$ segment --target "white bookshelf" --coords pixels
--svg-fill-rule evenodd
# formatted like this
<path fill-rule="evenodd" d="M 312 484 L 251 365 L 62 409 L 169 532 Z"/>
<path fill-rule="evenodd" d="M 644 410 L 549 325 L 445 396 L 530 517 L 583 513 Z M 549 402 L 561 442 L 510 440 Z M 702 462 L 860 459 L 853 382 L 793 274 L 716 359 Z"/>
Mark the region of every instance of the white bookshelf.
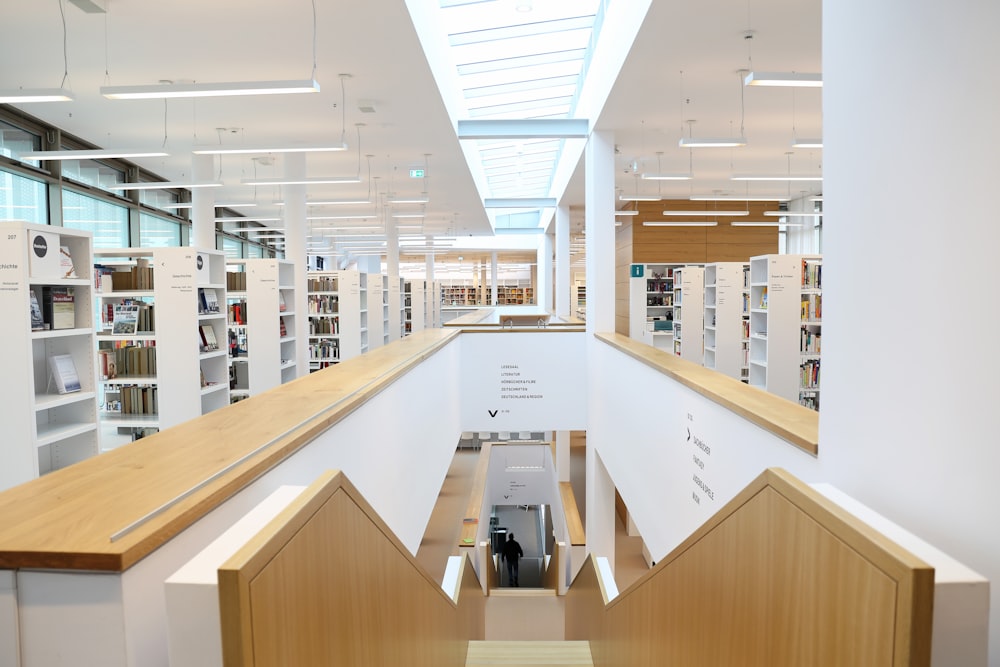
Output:
<path fill-rule="evenodd" d="M 406 321 L 406 310 L 403 302 L 405 280 L 398 276 L 389 275 L 387 279 L 387 287 L 386 294 L 388 314 L 387 342 L 399 340 L 406 335 L 405 325 Z"/>
<path fill-rule="evenodd" d="M 685 266 L 674 270 L 673 299 L 673 353 L 685 359 L 702 365 L 704 358 L 704 268 L 699 266 Z"/>
<path fill-rule="evenodd" d="M 369 318 L 368 289 L 368 274 L 359 272 L 357 278 L 358 288 L 359 316 L 360 344 L 360 353 L 365 353 L 370 349 L 369 342 L 370 323 L 380 318 L 377 310 L 373 311 Z"/>
<path fill-rule="evenodd" d="M 101 314 L 101 327 L 96 337 L 98 349 L 126 348 L 147 356 L 149 348 L 155 348 L 155 360 L 134 367 L 117 368 L 114 376 L 100 376 L 104 410 L 100 414 L 103 424 L 122 433 L 150 428 L 163 429 L 227 405 L 229 401 L 225 261 L 223 252 L 186 247 L 97 249 L 94 257 L 97 263 L 116 272 L 127 273 L 133 268 L 151 271 L 153 284 L 121 288 L 105 275 L 95 293 L 96 311 Z M 152 328 L 124 334 L 114 334 L 108 310 L 127 302 L 141 303 L 152 308 Z M 205 289 L 213 291 L 219 304 L 216 311 L 203 311 L 200 297 Z M 200 327 L 210 328 L 218 347 L 209 350 L 202 345 Z"/>
<path fill-rule="evenodd" d="M 310 372 L 362 354 L 361 274 L 353 270 L 311 272 L 307 274 L 308 294 L 307 292 Z"/>
<path fill-rule="evenodd" d="M 573 290 L 575 315 L 579 320 L 586 320 L 586 284 L 581 282 L 576 282 Z"/>
<path fill-rule="evenodd" d="M 708 263 L 704 270 L 704 366 L 738 379 L 744 379 L 744 326 L 745 280 L 748 281 L 748 264 L 740 262 Z"/>
<path fill-rule="evenodd" d="M 409 288 L 406 294 L 409 305 L 407 311 L 408 333 L 413 333 L 421 331 L 425 328 L 425 301 L 426 289 L 424 280 L 413 279 L 406 282 Z"/>
<path fill-rule="evenodd" d="M 227 292 L 227 296 L 231 306 L 228 319 L 230 339 L 236 346 L 230 347 L 233 383 L 230 390 L 233 400 L 257 394 L 298 377 L 296 362 L 296 319 L 300 316 L 295 310 L 294 263 L 289 260 L 261 258 L 229 261 L 231 268 L 242 268 L 228 284 L 239 283 L 246 290 Z M 241 303 L 246 315 L 238 316 L 231 308 Z"/>
<path fill-rule="evenodd" d="M 0 305 L 6 317 L 0 338 L 4 341 L 6 353 L 4 381 L 0 383 L 0 401 L 4 430 L 0 445 L 0 490 L 96 455 L 100 451 L 96 381 L 94 363 L 94 334 L 92 300 L 92 238 L 90 233 L 65 228 L 6 221 L 0 223 L 3 241 L 0 250 Z M 40 300 L 45 287 L 73 288 L 72 323 L 68 328 L 32 330 L 30 299 L 33 290 Z M 52 380 L 50 359 L 57 355 L 70 355 L 79 380 L 79 390 L 59 394 Z M 72 257 L 75 277 L 65 277 L 59 263 L 60 249 L 65 246 Z"/>
<path fill-rule="evenodd" d="M 767 255 L 750 258 L 750 339 L 749 384 L 783 397 L 818 409 L 819 401 L 818 371 L 820 358 L 819 342 L 821 334 L 821 278 L 817 285 L 809 284 L 807 276 L 823 266 L 820 255 Z"/>
<path fill-rule="evenodd" d="M 440 291 L 442 305 L 448 307 L 452 306 L 456 307 L 467 306 L 473 307 L 479 305 L 479 288 L 474 279 L 455 279 L 446 281 L 440 281 L 441 286 Z"/>
<path fill-rule="evenodd" d="M 685 266 L 681 264 L 652 263 L 635 265 L 641 267 L 641 276 L 629 277 L 629 329 L 630 337 L 661 349 L 673 350 L 673 324 L 674 270 Z"/>
<path fill-rule="evenodd" d="M 368 326 L 368 351 L 382 346 L 386 343 L 387 323 L 388 314 L 387 310 L 386 277 L 380 274 L 368 273 L 367 278 Z"/>

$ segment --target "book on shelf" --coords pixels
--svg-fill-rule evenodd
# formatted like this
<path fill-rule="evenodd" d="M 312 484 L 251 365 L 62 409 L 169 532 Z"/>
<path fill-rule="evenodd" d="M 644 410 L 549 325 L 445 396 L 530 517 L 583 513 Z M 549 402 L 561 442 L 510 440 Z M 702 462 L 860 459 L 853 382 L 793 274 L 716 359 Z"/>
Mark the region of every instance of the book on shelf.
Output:
<path fill-rule="evenodd" d="M 759 309 L 767 309 L 768 295 L 768 290 L 765 285 L 761 290 L 761 294 L 759 304 Z"/>
<path fill-rule="evenodd" d="M 63 394 L 81 391 L 81 382 L 75 364 L 71 355 L 67 354 L 51 355 L 49 359 L 52 381 L 58 393 Z"/>
<path fill-rule="evenodd" d="M 60 246 L 59 254 L 60 268 L 60 274 L 62 278 L 76 278 L 77 276 L 74 265 L 72 254 L 68 246 Z"/>
<path fill-rule="evenodd" d="M 218 342 L 214 328 L 210 325 L 202 325 L 199 327 L 200 333 L 200 339 L 202 343 L 202 351 L 213 351 L 219 349 Z"/>
<path fill-rule="evenodd" d="M 241 271 L 237 272 L 227 272 L 227 291 L 246 291 L 246 272 Z"/>
<path fill-rule="evenodd" d="M 220 305 L 215 288 L 199 288 L 199 307 L 201 313 L 220 313 Z"/>
<path fill-rule="evenodd" d="M 42 300 L 43 316 L 52 329 L 71 329 L 75 327 L 75 297 L 74 288 L 70 286 L 44 286 L 42 294 Z"/>
<path fill-rule="evenodd" d="M 284 296 L 280 288 L 277 293 L 278 294 L 279 312 L 285 312 L 287 308 Z"/>
<path fill-rule="evenodd" d="M 37 295 L 34 289 L 29 292 L 30 306 L 31 328 L 33 331 L 44 330 L 47 328 L 42 312 L 41 305 Z"/>
<path fill-rule="evenodd" d="M 284 318 L 279 316 L 279 336 L 283 338 L 287 336 L 287 330 Z"/>
<path fill-rule="evenodd" d="M 112 330 L 112 335 L 133 335 L 138 331 L 139 307 L 137 304 L 122 303 L 114 306 Z"/>

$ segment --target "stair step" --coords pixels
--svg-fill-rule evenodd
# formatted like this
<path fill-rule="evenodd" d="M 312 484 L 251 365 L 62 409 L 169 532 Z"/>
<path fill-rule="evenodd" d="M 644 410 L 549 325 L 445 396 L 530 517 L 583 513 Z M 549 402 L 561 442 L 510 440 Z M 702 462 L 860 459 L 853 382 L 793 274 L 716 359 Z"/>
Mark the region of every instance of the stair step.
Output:
<path fill-rule="evenodd" d="M 574 667 L 593 667 L 589 641 L 487 641 L 470 641 L 466 667 L 486 667 L 500 665 L 509 665 L 521 667 L 547 667 L 551 666 Z"/>

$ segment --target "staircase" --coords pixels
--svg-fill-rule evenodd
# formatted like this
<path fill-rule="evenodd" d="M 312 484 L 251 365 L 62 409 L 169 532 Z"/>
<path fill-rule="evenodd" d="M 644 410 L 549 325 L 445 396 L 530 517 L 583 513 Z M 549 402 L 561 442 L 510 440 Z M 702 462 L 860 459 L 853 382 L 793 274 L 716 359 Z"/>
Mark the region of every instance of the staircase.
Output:
<path fill-rule="evenodd" d="M 570 667 L 593 667 L 589 641 L 490 641 L 469 641 L 466 667 L 487 667 L 501 665 L 524 667 L 547 667 L 551 666 Z"/>

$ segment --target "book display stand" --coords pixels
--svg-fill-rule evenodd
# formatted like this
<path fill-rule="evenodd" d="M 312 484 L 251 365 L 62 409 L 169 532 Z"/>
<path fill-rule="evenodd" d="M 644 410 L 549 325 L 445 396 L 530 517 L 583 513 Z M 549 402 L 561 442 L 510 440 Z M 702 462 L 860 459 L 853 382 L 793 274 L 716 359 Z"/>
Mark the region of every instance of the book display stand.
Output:
<path fill-rule="evenodd" d="M 724 262 L 705 265 L 704 319 L 705 333 L 704 366 L 743 381 L 747 379 L 748 360 L 749 278 L 749 265 L 741 262 Z"/>

